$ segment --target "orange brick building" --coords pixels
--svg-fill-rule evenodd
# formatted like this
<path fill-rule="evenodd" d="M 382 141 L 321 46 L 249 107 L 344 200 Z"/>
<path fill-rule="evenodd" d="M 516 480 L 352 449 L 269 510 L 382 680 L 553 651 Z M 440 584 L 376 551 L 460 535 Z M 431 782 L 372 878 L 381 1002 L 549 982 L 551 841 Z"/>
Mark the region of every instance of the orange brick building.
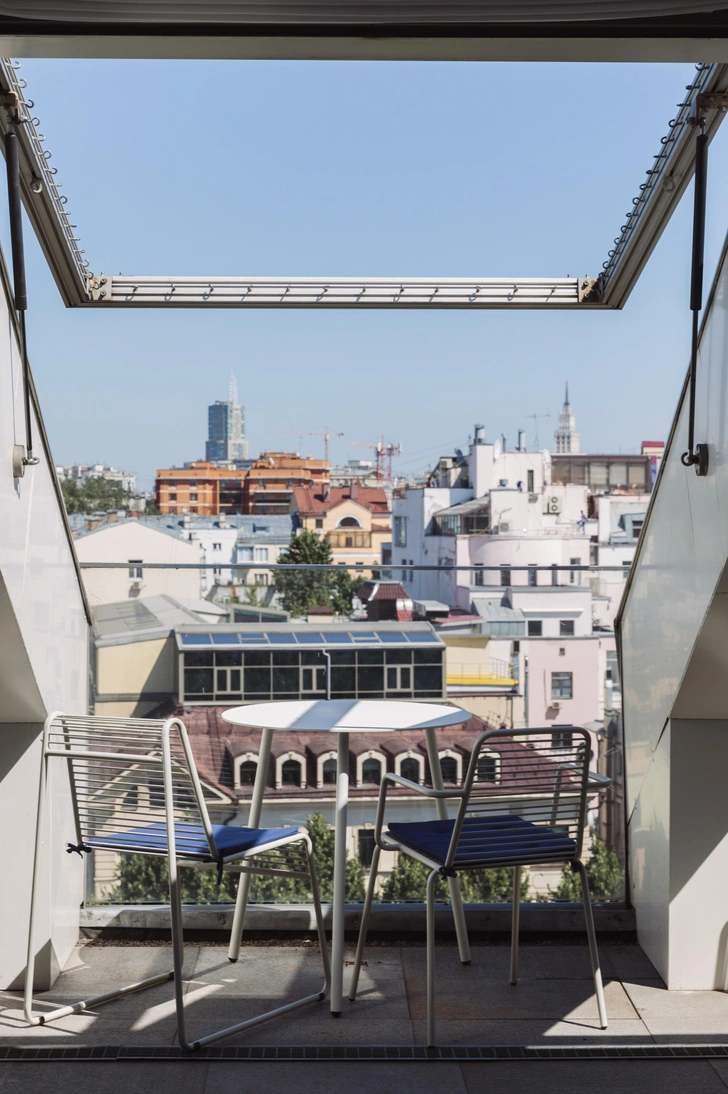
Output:
<path fill-rule="evenodd" d="M 321 488 L 330 481 L 330 466 L 327 461 L 304 458 L 294 453 L 272 452 L 263 454 L 247 469 L 229 469 L 204 461 L 191 462 L 187 467 L 158 470 L 156 480 L 156 502 L 162 514 L 179 514 L 186 513 L 209 516 L 221 513 L 236 514 L 280 514 L 289 512 L 293 490 L 302 486 Z"/>

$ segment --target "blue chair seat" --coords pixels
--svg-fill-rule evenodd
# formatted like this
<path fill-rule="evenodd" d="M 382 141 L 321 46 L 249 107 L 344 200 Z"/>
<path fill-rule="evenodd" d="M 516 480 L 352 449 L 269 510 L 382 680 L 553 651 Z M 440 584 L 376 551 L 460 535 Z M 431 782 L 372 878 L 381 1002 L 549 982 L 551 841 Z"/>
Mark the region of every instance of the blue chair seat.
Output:
<path fill-rule="evenodd" d="M 85 842 L 89 846 L 117 851 L 149 853 L 166 855 L 168 850 L 167 825 L 164 821 L 150 825 L 88 838 Z M 298 827 L 273 828 L 263 829 L 218 825 L 211 826 L 217 848 L 222 859 L 230 858 L 255 848 L 261 848 L 267 844 L 298 834 Z M 175 822 L 175 838 L 177 855 L 181 857 L 192 857 L 208 862 L 216 861 L 210 855 L 208 842 L 203 825 Z"/>
<path fill-rule="evenodd" d="M 575 841 L 558 831 L 543 825 L 538 825 L 517 816 L 483 817 L 465 818 L 454 862 L 454 868 L 486 867 L 490 865 L 522 863 L 527 864 L 548 861 L 562 861 L 573 857 L 576 851 Z M 440 864 L 444 864 L 454 828 L 454 820 L 435 820 L 426 822 L 389 823 L 388 831 L 394 839 Z"/>

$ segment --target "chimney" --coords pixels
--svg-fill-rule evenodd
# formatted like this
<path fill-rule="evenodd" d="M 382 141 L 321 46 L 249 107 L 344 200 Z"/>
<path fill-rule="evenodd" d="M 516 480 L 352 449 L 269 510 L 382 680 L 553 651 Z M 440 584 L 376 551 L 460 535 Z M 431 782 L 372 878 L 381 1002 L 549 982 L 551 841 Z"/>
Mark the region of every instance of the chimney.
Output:
<path fill-rule="evenodd" d="M 226 516 L 224 512 L 219 513 L 219 526 L 222 530 L 227 527 Z"/>
<path fill-rule="evenodd" d="M 322 488 L 322 496 L 324 501 L 328 501 L 330 497 L 330 482 L 324 482 Z"/>
<path fill-rule="evenodd" d="M 359 483 L 357 478 L 351 483 L 350 494 L 350 498 L 354 501 L 358 499 L 359 493 Z"/>
<path fill-rule="evenodd" d="M 526 452 L 525 437 L 525 430 L 518 430 L 518 452 Z"/>
<path fill-rule="evenodd" d="M 485 429 L 484 425 L 480 424 L 476 424 L 474 428 L 474 445 L 480 445 L 485 444 Z"/>
<path fill-rule="evenodd" d="M 183 511 L 182 524 L 184 528 L 189 528 L 191 523 L 191 519 L 189 513 Z"/>

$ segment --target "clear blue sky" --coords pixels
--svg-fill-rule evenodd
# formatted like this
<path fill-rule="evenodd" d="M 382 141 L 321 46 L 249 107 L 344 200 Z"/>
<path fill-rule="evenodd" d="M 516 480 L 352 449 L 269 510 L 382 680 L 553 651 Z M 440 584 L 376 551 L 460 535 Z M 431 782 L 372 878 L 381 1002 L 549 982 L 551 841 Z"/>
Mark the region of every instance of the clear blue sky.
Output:
<path fill-rule="evenodd" d="M 613 65 L 67 61 L 27 60 L 21 69 L 93 272 L 228 275 L 556 276 L 598 273 L 693 70 L 685 65 Z M 542 445 L 551 439 L 567 378 L 584 451 L 637 451 L 640 440 L 666 437 L 689 356 L 690 190 L 624 311 L 609 314 L 211 311 L 93 311 L 64 309 L 36 244 L 29 243 L 29 341 L 31 358 L 56 461 L 106 462 L 137 472 L 141 486 L 151 487 L 155 469 L 204 456 L 207 404 L 226 395 L 230 368 L 236 371 L 253 456 L 265 448 L 298 447 L 298 439 L 276 431 L 330 426 L 347 434 L 331 444 L 336 462 L 368 454 L 349 441 L 374 441 L 380 435 L 402 443 L 401 470 L 416 470 L 467 439 L 474 423 L 483 421 L 489 437 L 524 429 L 533 444 L 533 413 L 552 415 L 539 426 Z M 712 144 L 706 269 L 711 277 L 728 220 L 728 123 Z M 304 451 L 322 456 L 322 438 L 304 438 Z"/>

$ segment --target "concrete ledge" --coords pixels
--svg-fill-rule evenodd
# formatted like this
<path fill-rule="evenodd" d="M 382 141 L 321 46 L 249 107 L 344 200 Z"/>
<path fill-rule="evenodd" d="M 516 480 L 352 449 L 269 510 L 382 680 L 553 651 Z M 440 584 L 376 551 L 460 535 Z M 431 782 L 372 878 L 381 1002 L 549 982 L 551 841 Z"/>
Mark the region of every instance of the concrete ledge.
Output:
<path fill-rule="evenodd" d="M 107 932 L 168 932 L 170 928 L 169 907 L 164 905 L 109 905 L 84 907 L 79 914 L 82 933 L 89 935 Z M 522 934 L 558 936 L 585 933 L 584 913 L 580 904 L 521 904 L 520 927 Z M 245 930 L 259 935 L 289 932 L 314 932 L 316 927 L 311 905 L 250 905 L 246 911 Z M 370 932 L 423 935 L 425 927 L 425 904 L 373 905 L 370 922 Z M 233 904 L 212 905 L 187 905 L 183 907 L 184 930 L 194 932 L 227 932 L 232 928 Z M 509 905 L 480 904 L 466 906 L 465 913 L 469 932 L 490 934 L 509 933 L 511 926 L 511 910 Z M 635 918 L 633 909 L 618 905 L 594 905 L 594 915 L 597 932 L 626 937 L 635 933 Z M 454 929 L 449 905 L 438 905 L 436 909 L 436 927 L 446 933 Z M 360 922 L 362 905 L 347 905 L 345 924 L 346 931 L 357 932 Z M 328 928 L 331 922 L 331 905 L 324 905 L 324 917 Z"/>

